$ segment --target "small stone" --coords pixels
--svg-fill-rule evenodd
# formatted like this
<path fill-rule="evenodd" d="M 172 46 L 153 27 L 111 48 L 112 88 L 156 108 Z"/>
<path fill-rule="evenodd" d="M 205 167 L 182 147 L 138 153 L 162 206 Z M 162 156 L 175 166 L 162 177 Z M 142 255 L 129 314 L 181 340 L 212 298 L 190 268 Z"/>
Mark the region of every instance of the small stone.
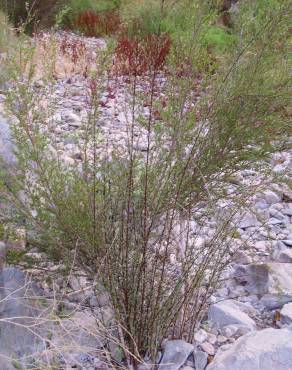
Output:
<path fill-rule="evenodd" d="M 272 205 L 273 204 L 281 202 L 282 198 L 277 194 L 274 192 L 270 190 L 266 190 L 263 194 L 263 197 L 267 203 Z"/>
<path fill-rule="evenodd" d="M 207 342 L 205 342 L 200 345 L 203 351 L 207 353 L 208 354 L 213 356 L 215 353 L 215 349 L 213 345 Z"/>
<path fill-rule="evenodd" d="M 233 257 L 234 261 L 240 264 L 250 264 L 252 261 L 251 257 L 247 255 L 244 251 L 238 250 Z"/>
<path fill-rule="evenodd" d="M 208 333 L 208 336 L 207 341 L 212 344 L 212 345 L 216 343 L 217 339 L 216 335 L 212 334 L 213 333 Z"/>
<path fill-rule="evenodd" d="M 79 116 L 74 113 L 69 113 L 65 116 L 66 122 L 70 125 L 68 126 L 76 127 L 80 127 L 82 125 L 81 118 L 80 120 Z"/>
<path fill-rule="evenodd" d="M 217 338 L 218 343 L 223 344 L 221 343 L 225 343 L 228 339 L 224 336 L 223 335 L 219 335 Z"/>
<path fill-rule="evenodd" d="M 234 334 L 236 334 L 238 330 L 238 326 L 234 325 L 229 325 L 222 328 L 222 331 L 223 335 L 227 337 L 227 338 L 231 338 L 232 337 L 236 335 Z"/>
<path fill-rule="evenodd" d="M 205 330 L 201 329 L 199 331 L 195 333 L 194 338 L 196 342 L 201 343 L 202 343 L 207 340 L 208 336 L 208 334 Z"/>
<path fill-rule="evenodd" d="M 254 246 L 257 250 L 262 251 L 266 251 L 267 249 L 270 245 L 268 242 L 264 241 L 259 241 L 255 242 Z"/>
<path fill-rule="evenodd" d="M 253 213 L 249 212 L 246 212 L 241 219 L 238 225 L 239 228 L 243 229 L 251 227 L 258 226 L 259 224 L 259 223 L 256 217 Z"/>

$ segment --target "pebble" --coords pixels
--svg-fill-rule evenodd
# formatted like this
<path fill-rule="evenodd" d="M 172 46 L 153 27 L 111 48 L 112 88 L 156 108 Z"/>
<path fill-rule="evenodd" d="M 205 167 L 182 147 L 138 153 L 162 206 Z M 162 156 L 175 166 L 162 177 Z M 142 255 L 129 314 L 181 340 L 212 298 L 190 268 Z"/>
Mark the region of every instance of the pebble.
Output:
<path fill-rule="evenodd" d="M 210 355 L 214 355 L 215 354 L 215 350 L 214 346 L 211 343 L 205 342 L 200 345 L 203 351 Z"/>

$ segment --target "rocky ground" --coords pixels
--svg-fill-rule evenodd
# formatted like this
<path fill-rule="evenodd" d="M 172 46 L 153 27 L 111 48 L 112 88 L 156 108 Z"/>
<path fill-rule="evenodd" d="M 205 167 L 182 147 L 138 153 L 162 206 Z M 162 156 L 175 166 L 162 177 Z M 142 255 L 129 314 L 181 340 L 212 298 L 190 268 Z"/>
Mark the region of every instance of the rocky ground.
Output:
<path fill-rule="evenodd" d="M 253 370 L 292 369 L 292 191 L 286 186 L 273 183 L 263 191 L 251 195 L 250 200 L 252 205 L 249 211 L 235 219 L 237 233 L 230 242 L 231 246 L 243 245 L 236 252 L 221 287 L 212 295 L 209 309 L 199 329 L 195 334 L 195 343 L 187 343 L 181 340 L 166 341 L 158 369 L 173 370 Z M 34 296 L 41 300 L 38 304 L 41 319 L 51 317 L 45 340 L 37 341 L 36 348 L 42 355 L 41 360 L 50 363 L 58 356 L 60 369 L 108 369 L 101 359 L 106 355 L 104 349 L 105 345 L 110 348 L 117 362 L 121 355 L 113 343 L 105 343 L 95 331 L 96 318 L 101 318 L 110 323 L 113 316 L 106 294 L 95 281 L 89 281 L 79 272 L 73 271 L 65 280 L 60 273 L 60 266 L 55 266 L 49 263 L 43 263 L 40 268 L 29 271 L 37 291 Z M 49 124 L 60 155 L 70 164 L 80 161 L 80 139 L 85 121 L 88 114 L 85 79 L 78 75 L 74 78 L 58 78 L 52 95 L 57 100 L 57 108 Z M 122 79 L 115 90 L 111 84 L 102 97 L 101 112 L 99 126 L 103 136 L 99 149 L 100 155 L 109 155 L 113 145 L 125 150 L 128 138 L 128 116 L 126 82 Z M 271 171 L 291 179 L 292 169 L 292 153 L 288 151 L 275 154 L 270 163 Z M 13 275 L 7 267 L 1 275 L 5 289 L 1 293 L 6 303 L 0 318 L 15 316 L 13 300 L 8 299 Z M 253 169 L 240 172 L 237 178 L 237 184 L 256 181 L 258 173 Z M 212 230 L 212 223 L 217 222 L 215 218 L 201 228 L 193 231 L 202 242 L 209 237 Z M 145 148 L 145 136 L 141 127 L 136 127 L 136 149 L 142 152 Z M 20 286 L 31 286 L 25 274 L 16 269 Z M 102 48 L 102 42 L 89 39 L 81 39 L 91 47 L 98 45 Z M 31 353 L 20 346 L 20 353 L 27 356 Z M 43 259 L 41 255 L 32 252 L 32 257 Z M 36 88 L 43 89 L 42 82 L 36 82 Z M 98 296 L 92 287 L 100 288 Z M 0 344 L 3 339 L 3 331 L 0 330 Z M 23 291 L 19 303 L 23 305 Z M 26 315 L 24 310 L 16 315 Z M 61 353 L 57 353 L 57 348 L 63 348 Z M 6 353 L 10 352 L 6 347 L 2 352 Z"/>

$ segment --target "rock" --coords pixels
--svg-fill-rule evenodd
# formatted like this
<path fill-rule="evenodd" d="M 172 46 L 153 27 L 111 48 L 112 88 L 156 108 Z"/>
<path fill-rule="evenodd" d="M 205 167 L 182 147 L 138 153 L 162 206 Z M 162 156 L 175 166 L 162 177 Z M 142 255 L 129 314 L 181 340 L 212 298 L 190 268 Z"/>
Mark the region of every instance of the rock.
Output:
<path fill-rule="evenodd" d="M 248 228 L 251 227 L 258 226 L 259 224 L 259 223 L 256 217 L 253 213 L 249 212 L 246 212 L 243 216 L 239 222 L 238 227 L 242 229 Z"/>
<path fill-rule="evenodd" d="M 68 113 L 67 115 L 66 113 L 65 119 L 66 121 L 69 125 L 70 126 L 78 128 L 79 127 L 82 125 L 82 122 L 79 116 L 74 113 Z"/>
<path fill-rule="evenodd" d="M 241 335 L 246 334 L 250 331 L 248 327 L 237 324 L 233 324 L 235 325 L 231 325 L 225 326 L 222 330 L 222 334 L 228 338 L 237 337 Z"/>
<path fill-rule="evenodd" d="M 284 305 L 280 312 L 280 316 L 281 318 L 280 320 L 282 324 L 284 324 L 288 325 L 292 324 L 292 303 L 289 303 Z"/>
<path fill-rule="evenodd" d="M 292 247 L 292 239 L 288 239 L 290 240 L 283 240 L 283 243 L 289 247 Z"/>
<path fill-rule="evenodd" d="M 244 251 L 240 250 L 238 250 L 233 257 L 233 259 L 236 263 L 241 264 L 250 264 L 252 261 L 251 257 L 247 255 Z"/>
<path fill-rule="evenodd" d="M 246 327 L 250 330 L 255 330 L 256 326 L 255 322 L 244 312 L 240 309 L 236 301 L 232 300 L 227 300 L 216 303 L 210 306 L 208 313 L 208 319 L 216 328 L 221 329 L 225 326 L 234 324 L 238 324 Z"/>
<path fill-rule="evenodd" d="M 277 261 L 285 263 L 292 263 L 292 249 L 290 249 L 286 248 L 288 249 L 279 252 L 276 256 Z"/>
<path fill-rule="evenodd" d="M 259 331 L 250 333 L 242 337 L 235 342 L 230 349 L 219 353 L 215 356 L 214 360 L 207 368 L 207 370 L 270 370 L 274 369 L 281 370 L 292 370 L 292 328 L 277 329 L 269 328 Z"/>
<path fill-rule="evenodd" d="M 278 298 L 291 296 L 291 302 L 292 300 L 292 264 L 288 263 L 276 263 L 259 264 L 254 264 L 246 266 L 237 266 L 235 270 L 235 279 L 244 286 L 247 291 L 251 294 L 267 295 L 265 294 L 273 295 Z"/>
<path fill-rule="evenodd" d="M 214 346 L 210 343 L 209 342 L 205 342 L 200 345 L 201 349 L 208 354 L 213 356 L 215 354 L 215 350 Z"/>
<path fill-rule="evenodd" d="M 267 203 L 271 205 L 277 203 L 281 202 L 282 199 L 281 196 L 270 190 L 267 190 L 263 192 L 263 198 Z"/>
<path fill-rule="evenodd" d="M 221 343 L 225 343 L 228 339 L 224 336 L 223 335 L 219 335 L 217 338 L 218 343 L 223 344 Z"/>
<path fill-rule="evenodd" d="M 257 250 L 261 251 L 265 251 L 269 248 L 267 247 L 270 247 L 270 243 L 265 241 L 258 241 L 256 242 L 255 242 L 254 246 Z"/>
<path fill-rule="evenodd" d="M 41 307 L 37 304 L 38 300 L 33 297 L 40 297 L 40 292 L 34 284 L 29 283 L 25 274 L 17 268 L 9 267 L 0 271 L 0 366 L 1 369 L 11 369 L 8 359 L 12 358 L 19 364 L 20 368 L 30 368 L 29 363 L 36 352 L 44 350 L 44 345 L 43 341 L 38 339 L 38 335 L 42 335 L 45 332 L 46 328 L 39 316 L 41 312 Z M 33 329 L 29 331 L 28 326 Z"/>
<path fill-rule="evenodd" d="M 280 308 L 284 305 L 290 302 L 292 302 L 292 295 L 280 295 L 270 294 L 266 294 L 264 295 L 263 295 L 259 302 L 260 304 L 269 310 L 279 309 Z"/>
<path fill-rule="evenodd" d="M 103 340 L 99 334 L 99 330 L 97 326 L 96 318 L 90 310 L 76 311 L 71 317 L 62 320 L 60 326 L 57 325 L 51 330 L 53 335 L 51 340 L 53 348 L 54 347 L 62 349 L 62 356 L 68 363 L 74 363 L 79 361 L 83 362 L 82 358 L 94 357 L 98 357 L 100 350 L 104 345 Z"/>
<path fill-rule="evenodd" d="M 205 352 L 199 350 L 195 350 L 194 353 L 195 369 L 198 370 L 204 370 L 206 367 L 208 359 L 208 354 Z"/>
<path fill-rule="evenodd" d="M 177 370 L 181 368 L 185 363 L 187 359 L 194 349 L 194 346 L 182 340 L 174 340 L 170 341 L 167 341 L 165 345 L 163 356 L 157 370 Z"/>
<path fill-rule="evenodd" d="M 196 342 L 201 343 L 202 343 L 207 340 L 208 336 L 207 332 L 205 330 L 201 329 L 199 331 L 195 333 L 194 338 Z"/>
<path fill-rule="evenodd" d="M 212 345 L 216 343 L 217 339 L 216 335 L 211 333 L 208 333 L 207 341 L 212 344 Z"/>

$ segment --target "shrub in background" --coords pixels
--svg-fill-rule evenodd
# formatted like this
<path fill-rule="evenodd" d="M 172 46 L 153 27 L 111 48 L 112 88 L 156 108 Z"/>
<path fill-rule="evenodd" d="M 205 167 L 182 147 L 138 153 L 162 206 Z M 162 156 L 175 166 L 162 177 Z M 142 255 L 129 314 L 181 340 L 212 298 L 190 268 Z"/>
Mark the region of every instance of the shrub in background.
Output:
<path fill-rule="evenodd" d="M 31 32 L 43 27 L 49 27 L 55 24 L 55 17 L 60 8 L 63 3 L 63 0 L 30 0 L 26 1 L 14 0 L 0 0 L 0 8 L 8 15 L 11 22 L 15 27 L 19 27 L 21 25 L 25 25 L 26 31 Z"/>
<path fill-rule="evenodd" d="M 63 18 L 63 25 L 79 31 L 88 36 L 95 36 L 106 35 L 116 33 L 119 29 L 121 21 L 119 17 L 118 9 L 120 5 L 120 0 L 100 0 L 96 1 L 92 0 L 70 0 L 67 5 L 69 10 Z"/>

